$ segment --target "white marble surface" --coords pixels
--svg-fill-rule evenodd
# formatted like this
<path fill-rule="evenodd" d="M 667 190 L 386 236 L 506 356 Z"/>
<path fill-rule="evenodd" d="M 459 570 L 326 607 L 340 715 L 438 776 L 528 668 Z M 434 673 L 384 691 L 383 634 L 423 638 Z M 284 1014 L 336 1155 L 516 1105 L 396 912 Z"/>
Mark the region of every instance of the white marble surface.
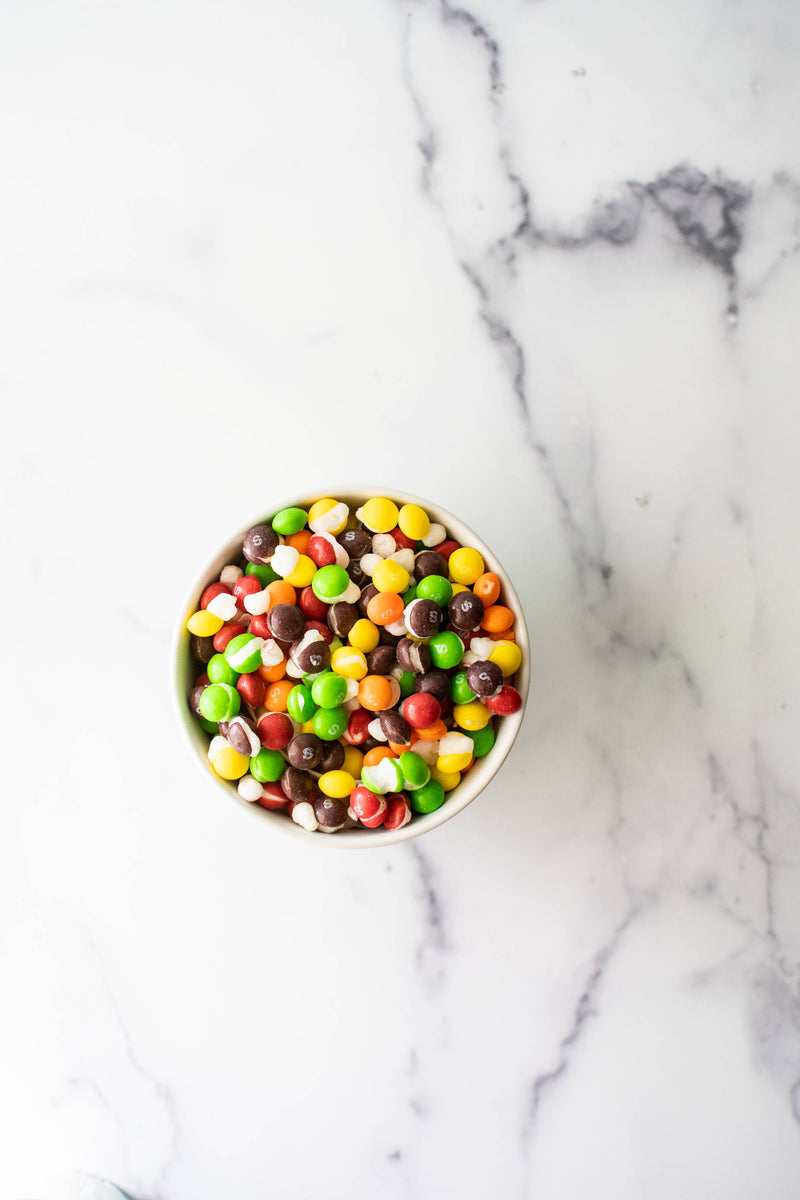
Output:
<path fill-rule="evenodd" d="M 800 1192 L 800 902 L 798 369 L 800 10 L 788 0 L 475 0 L 466 8 L 432 0 L 238 0 L 228 3 L 6 0 L 0 8 L 0 389 L 3 399 L 4 820 L 0 852 L 0 1197 L 30 1196 L 34 1172 L 77 1169 L 113 1179 L 139 1200 L 402 1200 L 444 1196 L 522 1200 L 794 1200 Z M 417 491 L 464 515 L 514 571 L 536 648 L 534 684 L 522 736 L 495 786 L 460 817 L 417 844 L 344 856 L 274 839 L 216 793 L 189 761 L 171 709 L 166 653 L 185 584 L 212 548 L 277 496 L 349 477 Z"/>

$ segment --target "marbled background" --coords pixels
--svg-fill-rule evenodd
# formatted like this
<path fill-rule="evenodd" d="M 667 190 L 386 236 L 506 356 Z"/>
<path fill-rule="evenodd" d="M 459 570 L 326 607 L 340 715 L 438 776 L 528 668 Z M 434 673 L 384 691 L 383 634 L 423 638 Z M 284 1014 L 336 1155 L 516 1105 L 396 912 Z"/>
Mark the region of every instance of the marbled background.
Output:
<path fill-rule="evenodd" d="M 36 1171 L 79 1168 L 114 1179 L 139 1200 L 423 1200 L 435 1196 L 521 1200 L 794 1200 L 800 1193 L 800 853 L 797 322 L 800 275 L 800 9 L 790 0 L 485 0 L 461 9 L 448 0 L 6 1 L 0 5 L 0 393 L 3 402 L 4 820 L 0 851 L 0 1197 L 30 1196 Z M 171 708 L 167 648 L 187 583 L 219 542 L 278 498 L 341 480 L 414 490 L 462 514 L 513 570 L 534 642 L 534 682 L 522 735 L 494 787 L 459 818 L 415 844 L 349 855 L 277 839 L 219 796 L 188 758 Z"/>

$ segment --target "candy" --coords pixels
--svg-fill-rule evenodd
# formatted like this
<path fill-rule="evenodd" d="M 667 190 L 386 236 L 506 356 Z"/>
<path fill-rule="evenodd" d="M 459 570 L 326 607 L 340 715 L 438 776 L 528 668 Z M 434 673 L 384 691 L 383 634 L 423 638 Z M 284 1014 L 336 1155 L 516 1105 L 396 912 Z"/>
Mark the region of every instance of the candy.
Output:
<path fill-rule="evenodd" d="M 284 793 L 290 801 L 301 802 L 308 799 L 314 793 L 314 785 L 311 776 L 303 770 L 290 766 L 285 769 L 280 777 L 280 785 Z"/>
<path fill-rule="evenodd" d="M 402 828 L 411 820 L 411 809 L 408 798 L 401 793 L 387 797 L 387 809 L 383 824 L 387 830 L 394 830 Z"/>
<path fill-rule="evenodd" d="M 405 628 L 412 637 L 424 640 L 431 638 L 438 631 L 443 616 L 441 608 L 433 600 L 417 598 L 412 601 L 405 610 L 404 617 Z"/>
<path fill-rule="evenodd" d="M 433 574 L 422 577 L 416 588 L 416 594 L 419 598 L 433 601 L 441 608 L 447 607 L 452 597 L 453 589 L 451 584 L 444 576 Z"/>
<path fill-rule="evenodd" d="M 263 794 L 263 785 L 249 774 L 245 774 L 239 781 L 237 791 L 241 798 L 251 803 L 260 800 Z"/>
<path fill-rule="evenodd" d="M 347 727 L 348 715 L 342 707 L 334 707 L 332 708 L 319 708 L 312 718 L 313 732 L 320 738 L 326 741 L 331 741 L 341 737 Z"/>
<path fill-rule="evenodd" d="M 448 609 L 448 614 L 450 622 L 455 629 L 466 631 L 478 628 L 484 616 L 485 611 L 483 601 L 472 592 L 465 590 L 455 594 L 449 602 Z"/>
<path fill-rule="evenodd" d="M 299 670 L 301 675 L 318 673 L 326 670 L 330 663 L 331 654 L 327 644 L 317 630 L 307 629 L 302 638 L 298 641 L 293 643 L 290 649 L 290 657 L 292 662 Z"/>
<path fill-rule="evenodd" d="M 499 694 L 486 700 L 486 706 L 491 712 L 500 715 L 510 715 L 520 710 L 522 701 L 520 694 L 512 685 L 505 684 Z"/>
<path fill-rule="evenodd" d="M 243 701 L 253 709 L 257 708 L 263 703 L 266 696 L 267 683 L 256 673 L 242 675 L 237 681 L 235 685 Z"/>
<path fill-rule="evenodd" d="M 421 540 L 429 534 L 431 526 L 431 522 L 426 511 L 416 504 L 404 504 L 399 511 L 397 519 L 397 524 L 406 537 L 413 541 Z"/>
<path fill-rule="evenodd" d="M 238 611 L 236 600 L 232 594 L 227 590 L 213 597 L 206 606 L 207 611 L 220 618 L 224 622 L 232 620 L 236 615 Z"/>
<path fill-rule="evenodd" d="M 190 616 L 187 622 L 187 627 L 190 633 L 202 638 L 213 637 L 222 627 L 224 623 L 222 618 L 206 610 L 201 609 Z"/>
<path fill-rule="evenodd" d="M 287 758 L 292 766 L 305 770 L 312 770 L 318 766 L 322 757 L 324 745 L 321 739 L 312 733 L 300 733 L 291 739 L 287 748 Z"/>
<path fill-rule="evenodd" d="M 428 764 L 419 754 L 412 751 L 404 751 L 397 760 L 403 779 L 403 786 L 409 790 L 415 790 L 425 785 L 430 778 L 431 773 Z"/>
<path fill-rule="evenodd" d="M 363 507 L 357 510 L 357 516 L 367 528 L 375 532 L 387 532 L 398 524 L 399 510 L 394 502 L 386 498 L 372 498 L 365 503 Z"/>
<path fill-rule="evenodd" d="M 358 692 L 358 700 L 362 707 L 372 712 L 376 712 L 392 707 L 399 697 L 399 685 L 389 677 L 374 675 L 367 675 L 360 682 Z"/>
<path fill-rule="evenodd" d="M 368 728 L 372 718 L 371 713 L 359 707 L 349 715 L 347 726 L 342 736 L 351 745 L 356 746 L 364 744 L 369 738 Z"/>
<path fill-rule="evenodd" d="M 260 783 L 275 782 L 281 778 L 285 765 L 283 757 L 279 751 L 263 747 L 250 758 L 249 768 L 251 773 Z"/>
<path fill-rule="evenodd" d="M 210 761 L 213 769 L 217 775 L 226 780 L 237 780 L 244 776 L 247 772 L 250 760 L 246 756 L 239 753 L 231 746 L 226 744 L 218 750 Z"/>
<path fill-rule="evenodd" d="M 322 754 L 317 769 L 321 773 L 338 770 L 344 766 L 345 756 L 344 748 L 339 740 L 333 740 L 322 743 L 323 747 Z"/>
<path fill-rule="evenodd" d="M 308 515 L 304 509 L 297 507 L 289 507 L 279 511 L 271 521 L 272 528 L 276 533 L 285 537 L 296 534 L 304 528 Z"/>
<path fill-rule="evenodd" d="M 262 649 L 265 643 L 263 639 L 246 633 L 231 640 L 224 651 L 224 658 L 229 667 L 239 674 L 255 671 L 262 663 Z"/>
<path fill-rule="evenodd" d="M 326 833 L 334 833 L 343 827 L 347 819 L 347 807 L 340 799 L 327 795 L 318 797 L 314 802 L 313 809 L 319 830 Z"/>
<path fill-rule="evenodd" d="M 334 709 L 343 703 L 347 695 L 347 683 L 344 677 L 332 671 L 325 671 L 314 681 L 311 687 L 311 693 L 314 704 L 322 709 Z"/>
<path fill-rule="evenodd" d="M 368 765 L 364 763 L 361 776 L 363 783 L 372 791 L 379 794 L 384 794 L 388 792 L 397 792 L 402 786 L 403 778 L 401 769 L 397 760 L 387 756 L 376 763 Z"/>
<path fill-rule="evenodd" d="M 429 575 L 447 577 L 448 570 L 447 563 L 441 555 L 431 550 L 425 550 L 416 555 L 414 570 L 415 579 L 419 581 Z"/>
<path fill-rule="evenodd" d="M 384 796 L 375 793 L 363 785 L 357 785 L 350 795 L 349 802 L 350 810 L 354 818 L 361 821 L 367 828 L 374 828 L 383 823 L 387 808 L 387 801 Z"/>
<path fill-rule="evenodd" d="M 368 671 L 366 658 L 362 651 L 350 646 L 341 647 L 333 652 L 331 656 L 331 669 L 336 673 L 345 677 L 360 680 L 366 676 Z"/>
<path fill-rule="evenodd" d="M 378 562 L 371 574 L 373 583 L 380 592 L 402 593 L 409 585 L 409 572 L 402 566 L 388 558 Z"/>
<path fill-rule="evenodd" d="M 328 617 L 330 610 L 328 605 L 318 599 L 314 594 L 312 586 L 308 585 L 303 587 L 298 598 L 298 605 L 303 613 L 307 618 L 322 621 L 326 621 Z"/>
<path fill-rule="evenodd" d="M 512 642 L 504 640 L 496 643 L 494 647 L 488 656 L 490 662 L 495 663 L 501 668 L 504 677 L 509 677 L 514 675 L 521 665 L 522 655 L 518 646 Z"/>
<path fill-rule="evenodd" d="M 293 822 L 297 824 L 307 831 L 312 832 L 316 831 L 319 827 L 316 817 L 314 807 L 307 801 L 301 801 L 296 803 L 292 806 L 290 815 Z"/>
<path fill-rule="evenodd" d="M 438 780 L 431 778 L 426 784 L 411 793 L 410 802 L 411 807 L 415 812 L 423 814 L 435 811 L 445 802 L 445 791 L 442 785 Z"/>
<path fill-rule="evenodd" d="M 475 758 L 482 757 L 486 755 L 493 747 L 495 740 L 495 735 L 491 724 L 487 724 L 483 728 L 475 730 L 465 729 L 464 732 L 473 742 L 473 748 L 472 752 Z"/>
<path fill-rule="evenodd" d="M 449 631 L 445 631 L 436 634 L 429 643 L 432 665 L 446 670 L 456 666 L 460 663 L 464 652 L 464 645 L 458 635 Z"/>
<path fill-rule="evenodd" d="M 200 715 L 210 722 L 228 721 L 239 712 L 241 703 L 240 696 L 236 689 L 228 684 L 220 683 L 206 687 L 199 701 Z"/>
<path fill-rule="evenodd" d="M 206 667 L 206 671 L 208 678 L 211 683 L 222 683 L 235 685 L 240 674 L 232 668 L 224 655 L 216 653 L 207 662 Z"/>
<path fill-rule="evenodd" d="M 291 718 L 284 713 L 266 712 L 257 719 L 257 732 L 262 745 L 268 749 L 281 750 L 287 746 L 294 734 L 294 728 Z"/>
<path fill-rule="evenodd" d="M 478 660 L 468 667 L 466 673 L 466 682 L 468 686 L 478 697 L 485 698 L 497 695 L 503 687 L 503 671 L 496 661 L 490 660 Z"/>
<path fill-rule="evenodd" d="M 329 498 L 314 503 L 309 510 L 308 517 L 309 528 L 316 533 L 325 532 L 337 535 L 345 528 L 349 515 L 349 509 L 347 505 Z"/>
<path fill-rule="evenodd" d="M 414 683 L 414 692 L 429 692 L 443 705 L 450 700 L 450 691 L 451 681 L 446 672 L 438 668 L 432 668 L 423 674 L 416 677 Z"/>
<path fill-rule="evenodd" d="M 325 603 L 331 604 L 341 601 L 346 595 L 351 582 L 346 570 L 342 567 L 335 565 L 330 565 L 319 568 L 312 579 L 311 585 L 315 595 Z"/>
<path fill-rule="evenodd" d="M 267 623 L 272 637 L 279 641 L 286 642 L 295 642 L 302 637 L 306 629 L 306 619 L 301 611 L 296 605 L 287 603 L 280 603 L 270 609 L 267 615 Z"/>
<path fill-rule="evenodd" d="M 370 621 L 379 626 L 389 625 L 403 617 L 404 605 L 402 598 L 398 594 L 391 592 L 381 592 L 376 589 L 367 605 L 366 614 Z"/>
<path fill-rule="evenodd" d="M 255 576 L 262 588 L 277 580 L 279 577 L 269 564 L 248 563 L 244 573 L 245 576 Z"/>
<path fill-rule="evenodd" d="M 343 770 L 337 769 L 328 771 L 321 775 L 318 781 L 319 788 L 326 796 L 340 799 L 350 796 L 356 786 L 356 782 L 352 775 Z"/>
<path fill-rule="evenodd" d="M 278 534 L 268 525 L 263 524 L 255 526 L 248 530 L 244 537 L 243 546 L 243 555 L 249 562 L 257 564 L 265 564 L 269 562 L 278 546 L 280 540 Z"/>
<path fill-rule="evenodd" d="M 403 717 L 414 730 L 424 730 L 432 726 L 439 719 L 441 712 L 441 704 L 431 692 L 420 692 L 412 695 L 405 699 L 402 706 Z"/>
<path fill-rule="evenodd" d="M 472 585 L 484 572 L 484 560 L 478 551 L 471 548 L 463 547 L 453 552 L 448 559 L 448 566 L 450 578 L 456 582 L 466 585 Z"/>
<path fill-rule="evenodd" d="M 403 638 L 396 645 L 396 656 L 399 664 L 406 672 L 419 673 L 427 671 L 430 666 L 430 651 L 427 645 L 415 642 L 408 638 Z"/>

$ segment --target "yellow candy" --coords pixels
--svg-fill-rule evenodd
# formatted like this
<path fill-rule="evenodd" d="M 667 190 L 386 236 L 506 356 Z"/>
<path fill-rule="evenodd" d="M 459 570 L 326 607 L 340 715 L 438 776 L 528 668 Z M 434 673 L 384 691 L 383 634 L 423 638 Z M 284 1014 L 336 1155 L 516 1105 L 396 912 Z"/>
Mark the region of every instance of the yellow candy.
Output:
<path fill-rule="evenodd" d="M 372 532 L 387 532 L 397 526 L 398 516 L 398 509 L 395 503 L 389 499 L 383 498 L 372 498 L 365 503 L 362 510 L 362 521 Z"/>
<path fill-rule="evenodd" d="M 335 650 L 331 657 L 331 667 L 334 672 L 346 678 L 360 680 L 367 675 L 368 669 L 365 655 L 358 648 L 347 646 Z"/>
<path fill-rule="evenodd" d="M 217 775 L 226 780 L 235 780 L 244 776 L 248 771 L 250 764 L 250 760 L 248 756 L 240 754 L 229 746 L 222 749 L 214 758 L 212 764 L 213 769 Z"/>
<path fill-rule="evenodd" d="M 207 637 L 215 635 L 222 627 L 224 623 L 222 619 L 214 614 L 205 610 L 198 610 L 187 620 L 187 628 L 191 634 L 201 637 Z"/>
<path fill-rule="evenodd" d="M 379 592 L 403 593 L 408 587 L 410 582 L 410 577 L 408 571 L 397 563 L 390 559 L 384 559 L 377 564 L 372 575 L 372 582 Z"/>
<path fill-rule="evenodd" d="M 308 512 L 308 522 L 309 526 L 319 518 L 330 512 L 339 502 L 331 498 L 326 498 L 315 502 L 310 508 Z M 326 530 L 335 536 L 345 528 L 349 514 L 349 509 L 344 514 L 343 519 L 332 528 Z"/>
<path fill-rule="evenodd" d="M 455 705 L 453 709 L 453 717 L 456 723 L 460 728 L 474 731 L 482 729 L 488 724 L 491 719 L 492 714 L 484 704 L 477 699 L 467 703 Z"/>
<path fill-rule="evenodd" d="M 342 770 L 349 773 L 355 780 L 360 777 L 363 760 L 363 753 L 355 746 L 345 744 L 344 749 L 345 756 Z"/>
<path fill-rule="evenodd" d="M 453 581 L 467 585 L 472 585 L 485 570 L 482 557 L 477 550 L 466 547 L 462 547 L 453 552 L 448 561 L 450 576 Z"/>
<path fill-rule="evenodd" d="M 461 776 L 458 771 L 448 772 L 439 770 L 437 765 L 431 771 L 432 778 L 439 782 L 443 788 L 445 792 L 452 791 L 461 781 Z"/>
<path fill-rule="evenodd" d="M 472 760 L 472 754 L 467 752 L 457 754 L 441 755 L 437 758 L 436 769 L 445 774 L 454 774 L 464 770 L 469 766 Z"/>
<path fill-rule="evenodd" d="M 508 677 L 514 675 L 521 665 L 522 655 L 518 646 L 513 642 L 501 640 L 496 643 L 494 648 L 489 655 L 489 660 L 500 666 L 504 676 Z"/>
<path fill-rule="evenodd" d="M 321 775 L 318 780 L 318 785 L 321 791 L 329 797 L 342 799 L 350 795 L 356 785 L 356 780 L 350 773 L 344 770 L 339 769 L 329 771 Z"/>
<path fill-rule="evenodd" d="M 469 590 L 466 585 L 454 582 L 452 584 L 452 591 L 453 595 Z"/>
<path fill-rule="evenodd" d="M 355 622 L 348 636 L 348 640 L 352 646 L 366 655 L 376 648 L 379 642 L 379 629 L 365 617 Z"/>
<path fill-rule="evenodd" d="M 301 553 L 297 564 L 294 569 L 289 575 L 285 576 L 285 581 L 296 588 L 304 588 L 310 584 L 317 569 L 316 565 L 310 557 Z"/>
<path fill-rule="evenodd" d="M 423 539 L 429 532 L 431 523 L 427 514 L 420 506 L 412 504 L 404 504 L 398 513 L 397 523 L 404 534 L 415 541 Z"/>
<path fill-rule="evenodd" d="M 300 728 L 303 733 L 314 733 L 314 724 L 313 719 L 311 719 L 306 722 L 301 724 Z"/>

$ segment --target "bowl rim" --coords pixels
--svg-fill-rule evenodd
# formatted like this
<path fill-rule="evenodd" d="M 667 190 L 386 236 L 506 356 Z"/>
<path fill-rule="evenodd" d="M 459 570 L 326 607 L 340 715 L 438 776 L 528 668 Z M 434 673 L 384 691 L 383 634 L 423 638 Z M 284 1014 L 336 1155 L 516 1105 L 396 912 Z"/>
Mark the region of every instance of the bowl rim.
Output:
<path fill-rule="evenodd" d="M 519 733 L 525 713 L 531 676 L 530 641 L 523 607 L 509 575 L 492 550 L 469 525 L 442 506 L 417 495 L 391 488 L 350 485 L 342 488 L 319 489 L 265 506 L 260 515 L 249 520 L 211 556 L 188 590 L 173 635 L 170 656 L 170 688 L 179 725 L 207 779 L 227 792 L 239 806 L 262 819 L 267 819 L 278 832 L 312 845 L 332 846 L 339 849 L 379 848 L 410 840 L 445 824 L 469 806 L 489 785 L 506 760 Z M 361 505 L 369 498 L 384 495 L 401 504 L 418 504 L 456 540 L 480 551 L 487 568 L 500 575 L 504 601 L 514 612 L 516 641 L 522 652 L 522 663 L 513 681 L 523 701 L 517 713 L 502 717 L 491 753 L 477 761 L 469 773 L 436 812 L 415 815 L 403 828 L 395 830 L 352 828 L 331 835 L 312 836 L 280 811 L 269 810 L 240 798 L 235 781 L 225 781 L 215 774 L 207 758 L 208 736 L 190 712 L 187 702 L 189 674 L 195 661 L 191 656 L 186 623 L 205 587 L 218 578 L 221 566 L 241 558 L 241 545 L 247 529 L 267 519 L 264 513 L 276 513 L 287 507 L 308 507 L 322 497 L 342 500 L 354 510 L 354 501 Z"/>

